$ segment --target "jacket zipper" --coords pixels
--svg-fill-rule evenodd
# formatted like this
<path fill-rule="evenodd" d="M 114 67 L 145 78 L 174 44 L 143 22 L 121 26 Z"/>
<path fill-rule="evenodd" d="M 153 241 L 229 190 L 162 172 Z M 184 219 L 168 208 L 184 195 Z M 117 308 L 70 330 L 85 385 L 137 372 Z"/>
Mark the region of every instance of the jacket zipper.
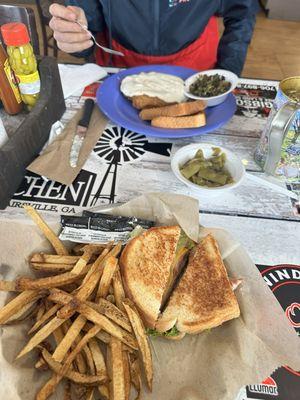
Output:
<path fill-rule="evenodd" d="M 159 27 L 160 5 L 160 0 L 153 0 L 154 10 L 154 38 L 153 36 L 154 44 L 154 49 L 156 52 L 159 48 Z"/>

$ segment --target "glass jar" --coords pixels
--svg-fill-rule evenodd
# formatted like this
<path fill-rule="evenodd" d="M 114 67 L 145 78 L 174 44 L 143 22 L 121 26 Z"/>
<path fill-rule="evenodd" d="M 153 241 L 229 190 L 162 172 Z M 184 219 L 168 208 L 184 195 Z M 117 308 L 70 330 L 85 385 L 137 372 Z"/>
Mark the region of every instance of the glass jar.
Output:
<path fill-rule="evenodd" d="M 40 79 L 37 67 L 37 61 L 32 48 L 28 31 L 26 25 L 19 23 L 9 23 L 2 25 L 1 30 L 2 36 L 7 48 L 7 53 L 11 67 L 14 72 L 17 79 L 23 102 L 26 104 L 28 109 L 31 110 L 39 97 L 40 89 Z"/>

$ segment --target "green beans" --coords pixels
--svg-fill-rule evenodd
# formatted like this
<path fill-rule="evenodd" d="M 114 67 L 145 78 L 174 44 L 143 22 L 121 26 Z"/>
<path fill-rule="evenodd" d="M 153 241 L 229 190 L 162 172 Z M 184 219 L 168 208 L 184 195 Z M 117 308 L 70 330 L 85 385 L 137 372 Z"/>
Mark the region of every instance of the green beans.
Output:
<path fill-rule="evenodd" d="M 225 77 L 218 74 L 210 75 L 203 74 L 198 77 L 189 87 L 189 91 L 193 94 L 200 97 L 209 97 L 216 96 L 222 94 L 226 92 L 230 89 L 231 83 L 225 80 Z"/>
<path fill-rule="evenodd" d="M 234 182 L 230 174 L 225 167 L 226 158 L 226 154 L 222 152 L 220 148 L 214 147 L 212 149 L 212 156 L 206 159 L 201 149 L 197 151 L 194 157 L 186 163 L 180 167 L 180 171 L 183 176 L 191 182 L 200 186 L 215 187 L 222 186 Z"/>

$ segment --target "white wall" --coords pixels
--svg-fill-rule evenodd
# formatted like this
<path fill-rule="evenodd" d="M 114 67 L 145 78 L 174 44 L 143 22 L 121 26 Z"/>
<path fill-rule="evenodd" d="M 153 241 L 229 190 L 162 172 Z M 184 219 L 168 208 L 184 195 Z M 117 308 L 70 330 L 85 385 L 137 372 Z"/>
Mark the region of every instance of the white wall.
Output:
<path fill-rule="evenodd" d="M 300 21 L 300 0 L 268 0 L 267 3 L 266 7 L 269 11 L 268 17 L 270 18 L 277 19 L 283 19 L 295 21 Z"/>

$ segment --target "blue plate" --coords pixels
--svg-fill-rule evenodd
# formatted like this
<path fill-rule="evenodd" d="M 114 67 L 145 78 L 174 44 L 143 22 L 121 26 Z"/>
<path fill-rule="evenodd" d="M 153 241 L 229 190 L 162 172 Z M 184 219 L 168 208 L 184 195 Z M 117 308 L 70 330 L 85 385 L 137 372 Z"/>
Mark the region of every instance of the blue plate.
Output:
<path fill-rule="evenodd" d="M 136 74 L 142 72 L 148 72 L 153 71 L 176 75 L 184 80 L 198 71 L 178 66 L 156 65 L 147 65 L 124 70 L 109 77 L 102 83 L 97 92 L 97 103 L 101 110 L 110 120 L 127 129 L 153 137 L 178 138 L 195 136 L 211 132 L 223 125 L 232 118 L 236 110 L 236 102 L 233 94 L 229 94 L 226 100 L 220 105 L 206 109 L 206 116 L 207 122 L 205 126 L 200 128 L 184 129 L 167 129 L 152 127 L 149 122 L 144 121 L 139 118 L 138 111 L 132 106 L 131 102 L 124 97 L 120 91 L 120 84 L 123 78 L 129 75 Z"/>

